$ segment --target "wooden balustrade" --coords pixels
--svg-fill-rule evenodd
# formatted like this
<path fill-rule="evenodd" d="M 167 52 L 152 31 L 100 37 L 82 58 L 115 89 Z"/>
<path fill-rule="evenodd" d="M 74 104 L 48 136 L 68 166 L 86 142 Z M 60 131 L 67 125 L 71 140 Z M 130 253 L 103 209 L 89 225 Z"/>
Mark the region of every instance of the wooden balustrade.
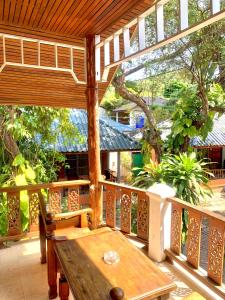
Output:
<path fill-rule="evenodd" d="M 200 262 L 200 247 L 207 247 L 208 251 L 208 257 L 201 258 L 206 261 L 207 269 L 207 278 L 211 279 L 206 281 L 208 284 L 211 280 L 220 286 L 223 285 L 223 275 L 225 235 L 225 217 L 216 213 L 192 205 L 188 203 L 175 198 L 168 198 L 167 201 L 171 202 L 172 206 L 171 227 L 171 243 L 170 250 L 166 251 L 169 256 L 176 257 L 181 264 L 186 267 L 193 272 L 199 275 L 201 273 L 199 268 Z M 178 256 L 183 257 L 181 254 L 182 236 L 182 216 L 185 210 L 188 217 L 188 225 L 186 245 L 186 261 L 180 260 L 179 261 Z M 208 226 L 208 236 L 201 240 L 203 226 Z M 221 291 L 220 287 L 219 290 L 224 297 L 225 295 L 225 290 Z M 200 276 L 202 280 L 204 276 Z"/>
<path fill-rule="evenodd" d="M 212 170 L 208 170 L 214 175 L 215 179 L 220 179 L 225 178 L 225 169 L 210 169 Z"/>
<path fill-rule="evenodd" d="M 0 188 L 0 197 L 1 201 L 5 203 L 4 210 L 5 208 L 7 223 L 7 231 L 6 236 L 0 236 L 0 242 L 12 239 L 19 239 L 23 236 L 28 232 L 36 231 L 38 230 L 39 214 L 39 193 L 41 192 L 45 195 L 48 202 L 49 208 L 53 213 L 57 214 L 62 212 L 62 199 L 66 198 L 66 208 L 64 202 L 64 211 L 75 211 L 80 209 L 80 195 L 79 191 L 81 186 L 86 186 L 90 184 L 89 180 L 78 180 L 74 181 L 54 182 L 53 183 L 29 185 L 22 186 L 8 187 L 4 187 Z M 21 206 L 27 201 L 28 203 L 28 213 L 29 217 L 28 224 L 28 228 L 24 231 L 22 227 L 21 210 Z M 67 194 L 67 198 L 63 196 Z"/>
<path fill-rule="evenodd" d="M 105 181 L 100 181 L 100 183 L 104 189 L 105 206 L 106 218 L 106 225 L 112 227 L 117 227 L 117 220 L 120 225 L 120 229 L 122 232 L 130 234 L 132 231 L 132 220 L 136 225 L 137 229 L 136 230 L 137 237 L 138 237 L 144 240 L 148 240 L 149 220 L 149 199 L 144 190 L 132 187 L 114 183 Z M 133 221 L 132 218 L 132 207 L 135 214 Z M 119 204 L 117 207 L 117 202 Z"/>

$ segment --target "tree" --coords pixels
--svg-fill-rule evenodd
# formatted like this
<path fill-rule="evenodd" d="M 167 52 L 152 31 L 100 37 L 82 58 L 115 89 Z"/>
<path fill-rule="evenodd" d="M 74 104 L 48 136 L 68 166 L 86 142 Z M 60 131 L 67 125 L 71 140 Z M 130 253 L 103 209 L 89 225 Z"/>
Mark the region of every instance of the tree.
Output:
<path fill-rule="evenodd" d="M 65 140 L 75 139 L 78 143 L 81 138 L 76 129 L 70 120 L 70 111 L 67 109 L 57 109 L 42 107 L 30 107 L 2 106 L 0 109 L 0 185 L 8 186 L 15 185 L 25 185 L 29 183 L 34 183 L 47 182 L 55 180 L 58 168 L 65 162 L 65 157 L 54 149 L 54 145 L 59 134 L 63 134 Z M 21 191 L 20 211 L 23 231 L 27 229 L 29 217 L 29 199 L 26 191 Z M 5 235 L 7 232 L 7 199 L 5 193 L 0 193 L 0 235 Z"/>
<path fill-rule="evenodd" d="M 55 179 L 57 169 L 65 158 L 54 149 L 54 145 L 57 139 L 58 135 L 62 133 L 66 137 L 75 139 L 79 142 L 80 137 L 77 130 L 71 122 L 68 109 L 57 109 L 42 107 L 29 107 L 7 106 L 2 106 L 0 109 L 0 163 L 0 184 L 17 184 L 20 177 L 20 184 L 25 184 L 30 181 L 27 170 L 33 170 L 34 173 L 31 177 L 33 181 L 38 182 L 48 181 Z"/>
<path fill-rule="evenodd" d="M 224 36 L 225 28 L 225 21 L 220 21 L 169 45 L 155 51 L 144 58 L 139 66 L 132 67 L 132 62 L 121 76 L 121 72 L 116 76 L 112 82 L 116 90 L 123 98 L 133 102 L 143 109 L 148 121 L 149 130 L 151 137 L 147 134 L 145 138 L 152 146 L 159 156 L 162 152 L 162 143 L 151 108 L 147 107 L 140 96 L 136 93 L 132 93 L 126 86 L 125 77 L 144 67 L 150 77 L 184 68 L 189 74 L 186 79 L 187 83 L 191 83 L 192 99 L 188 104 L 193 105 L 193 109 L 198 110 L 198 119 L 191 121 L 191 128 L 187 129 L 185 135 L 179 138 L 179 144 L 181 147 L 181 151 L 186 151 L 189 143 L 189 138 L 195 133 L 202 134 L 205 138 L 205 132 L 211 128 L 210 123 L 215 112 L 225 113 L 225 101 L 218 102 L 215 97 L 209 97 L 212 93 L 212 89 L 217 90 L 217 95 L 221 100 L 224 94 L 222 87 L 225 87 L 225 67 L 224 63 L 225 59 L 225 40 Z M 192 1 L 190 7 L 190 23 L 202 20 L 209 12 L 209 1 L 200 3 Z M 176 12 L 178 13 L 177 1 L 172 1 L 165 8 L 166 23 L 165 28 L 166 34 L 170 34 L 176 31 L 178 26 L 177 22 L 173 22 L 172 15 Z M 150 16 L 147 21 L 148 22 L 147 31 L 147 42 L 151 44 L 155 38 L 152 29 L 155 22 L 155 16 Z M 173 116 L 174 121 L 178 117 L 183 119 L 183 115 L 179 113 Z M 188 98 L 183 94 L 183 100 Z M 180 107 L 177 106 L 178 111 L 180 111 Z M 185 113 L 188 114 L 189 107 Z M 220 84 L 215 87 L 215 83 Z M 220 89 L 220 96 L 218 93 Z"/>

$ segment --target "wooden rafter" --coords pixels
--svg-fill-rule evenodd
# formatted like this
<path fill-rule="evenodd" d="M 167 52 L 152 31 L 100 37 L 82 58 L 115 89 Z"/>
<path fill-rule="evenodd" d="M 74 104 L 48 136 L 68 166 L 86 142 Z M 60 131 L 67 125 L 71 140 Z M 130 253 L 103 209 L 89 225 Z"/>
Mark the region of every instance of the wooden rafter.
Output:
<path fill-rule="evenodd" d="M 101 58 L 99 53 L 96 63 L 96 71 L 98 74 L 98 78 L 103 82 L 108 80 L 108 76 L 110 69 L 130 60 L 137 57 L 155 50 L 167 45 L 188 35 L 207 26 L 225 18 L 225 9 L 221 9 L 221 0 L 211 0 L 211 14 L 209 17 L 202 21 L 189 26 L 188 10 L 189 0 L 180 0 L 180 6 L 179 22 L 180 26 L 178 32 L 167 37 L 165 36 L 164 19 L 164 6 L 171 0 L 158 0 L 155 4 L 146 11 L 110 36 L 102 41 L 96 42 L 96 52 L 100 53 L 99 49 L 104 49 L 104 66 L 102 71 L 100 68 L 101 64 L 99 61 Z M 156 42 L 150 46 L 146 46 L 145 41 L 145 18 L 153 13 L 156 13 Z M 130 30 L 133 26 L 137 26 L 138 36 L 138 45 L 137 50 L 131 49 Z M 123 56 L 120 56 L 120 42 L 119 44 L 120 37 L 123 41 L 124 49 Z M 111 42 L 114 46 L 112 58 L 110 56 L 110 46 Z"/>

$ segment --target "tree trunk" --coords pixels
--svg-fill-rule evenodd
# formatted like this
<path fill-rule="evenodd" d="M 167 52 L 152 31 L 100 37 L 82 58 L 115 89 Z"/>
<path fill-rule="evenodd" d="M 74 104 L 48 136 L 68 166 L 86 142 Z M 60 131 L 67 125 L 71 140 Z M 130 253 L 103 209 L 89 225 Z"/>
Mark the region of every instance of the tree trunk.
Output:
<path fill-rule="evenodd" d="M 160 158 L 162 154 L 161 144 L 162 144 L 160 133 L 156 126 L 156 122 L 152 112 L 141 97 L 132 93 L 126 88 L 124 84 L 125 78 L 124 74 L 114 78 L 112 83 L 115 88 L 116 92 L 124 99 L 128 100 L 134 103 L 139 107 L 140 107 L 145 114 L 148 121 L 148 128 L 145 130 L 143 138 L 149 143 L 154 150 L 155 152 L 155 157 L 158 163 L 160 160 Z"/>
<path fill-rule="evenodd" d="M 13 159 L 20 153 L 19 148 L 13 136 L 11 131 L 6 128 L 6 123 L 3 115 L 1 116 L 0 117 L 0 137 L 2 144 L 2 146 L 11 160 L 15 160 Z M 13 121 L 12 115 L 14 114 L 14 110 L 12 107 L 8 107 L 8 112 L 10 116 L 11 120 L 12 123 Z"/>

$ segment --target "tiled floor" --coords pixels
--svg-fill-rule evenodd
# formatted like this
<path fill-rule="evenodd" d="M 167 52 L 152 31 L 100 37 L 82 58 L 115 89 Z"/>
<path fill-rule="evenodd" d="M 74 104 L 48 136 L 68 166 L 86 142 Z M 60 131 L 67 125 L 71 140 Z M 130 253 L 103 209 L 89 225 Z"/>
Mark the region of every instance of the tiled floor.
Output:
<path fill-rule="evenodd" d="M 39 241 L 36 237 L 35 239 L 26 240 L 18 242 L 11 242 L 8 247 L 0 250 L 0 300 L 48 300 L 47 293 L 48 289 L 47 282 L 46 265 L 41 265 L 39 260 L 40 256 L 39 249 Z M 177 290 L 171 294 L 171 299 L 181 300 L 185 296 L 191 293 L 192 291 L 185 283 L 171 272 L 172 268 L 169 263 L 164 263 L 158 265 L 164 273 L 173 278 L 177 285 Z M 71 300 L 74 298 L 70 295 Z"/>

